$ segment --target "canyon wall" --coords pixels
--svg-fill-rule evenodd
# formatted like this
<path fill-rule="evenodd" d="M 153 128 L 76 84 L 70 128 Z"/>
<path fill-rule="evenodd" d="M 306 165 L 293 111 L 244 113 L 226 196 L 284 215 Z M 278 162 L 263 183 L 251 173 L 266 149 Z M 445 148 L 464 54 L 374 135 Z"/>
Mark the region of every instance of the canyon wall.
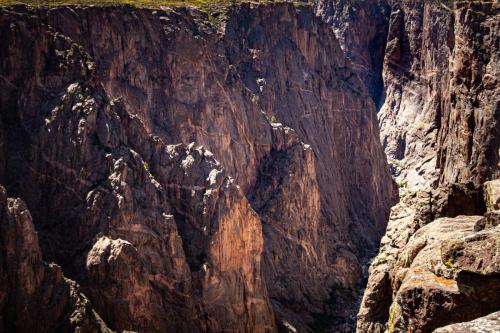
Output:
<path fill-rule="evenodd" d="M 273 332 L 277 330 L 321 331 L 333 328 L 348 332 L 354 323 L 351 316 L 362 282 L 362 263 L 375 252 L 397 195 L 379 138 L 375 106 L 327 25 L 317 18 L 309 8 L 285 4 L 266 5 L 242 4 L 228 8 L 217 16 L 186 8 L 149 10 L 129 7 L 74 7 L 34 8 L 20 6 L 0 8 L 0 32 L 5 43 L 0 43 L 0 182 L 10 197 L 23 199 L 32 216 L 31 239 L 26 246 L 36 253 L 40 268 L 58 265 L 62 268 L 43 268 L 77 282 L 60 282 L 62 290 L 72 289 L 73 299 L 84 299 L 88 325 L 98 321 L 102 330 L 150 332 Z M 36 317 L 20 324 L 11 312 L 2 318 L 1 331 L 29 332 Z M 16 251 L 8 240 L 2 240 L 2 253 Z M 67 317 L 59 313 L 56 322 L 67 324 Z M 7 289 L 6 299 L 14 299 L 15 289 Z M 4 314 L 10 303 L 0 303 Z M 13 275 L 3 278 L 14 285 Z M 67 314 L 72 303 L 60 311 Z M 11 223 L 2 217 L 2 225 Z"/>
<path fill-rule="evenodd" d="M 349 0 L 312 0 L 312 5 L 317 14 L 332 28 L 346 56 L 351 62 L 354 69 L 365 85 L 377 108 L 383 103 L 384 95 L 384 84 L 382 74 L 382 70 L 384 62 L 385 49 L 389 26 L 389 16 L 391 8 L 386 0 L 353 1 Z"/>
<path fill-rule="evenodd" d="M 129 6 L 64 6 L 49 8 L 14 6 L 0 8 L 0 115 L 0 280 L 7 288 L 0 290 L 0 332 L 62 331 L 213 332 L 351 332 L 356 324 L 358 332 L 444 332 L 492 324 L 500 308 L 499 225 L 500 207 L 499 158 L 500 139 L 499 42 L 500 6 L 496 1 L 314 0 L 311 7 L 295 4 L 236 4 L 209 12 L 188 8 L 139 9 Z M 380 250 L 370 265 L 368 281 L 356 322 L 354 317 L 364 284 L 364 266 Z"/>
<path fill-rule="evenodd" d="M 75 282 L 64 277 L 59 266 L 44 262 L 30 213 L 26 205 L 22 200 L 7 197 L 5 188 L 0 187 L 0 261 L 2 268 L 0 275 L 1 288 L 0 293 L 0 309 L 2 310 L 1 332 L 51 332 L 60 331 L 96 332 L 107 333 L 111 332 L 99 316 L 91 307 L 89 300 L 80 292 L 79 287 Z"/>
<path fill-rule="evenodd" d="M 500 5 L 493 1 L 369 1 L 354 3 L 339 1 L 314 1 L 315 10 L 326 20 L 344 43 L 345 52 L 356 65 L 360 77 L 366 77 L 366 70 L 375 71 L 376 65 L 366 66 L 370 42 L 386 39 L 375 48 L 384 54 L 383 65 L 379 73 L 384 80 L 379 115 L 381 140 L 399 188 L 401 202 L 393 208 L 379 254 L 372 263 L 367 287 L 358 317 L 358 332 L 431 332 L 440 326 L 473 319 L 499 310 L 498 289 L 500 285 L 497 257 L 490 257 L 489 251 L 495 252 L 499 235 L 496 206 L 484 216 L 490 196 L 496 199 L 494 183 L 485 187 L 485 181 L 498 178 L 500 109 L 498 81 L 500 68 L 499 33 Z M 388 7 L 386 21 L 376 17 Z M 463 261 L 455 260 L 461 256 L 465 257 Z M 472 264 L 479 259 L 483 264 Z M 489 291 L 493 297 L 486 297 Z"/>

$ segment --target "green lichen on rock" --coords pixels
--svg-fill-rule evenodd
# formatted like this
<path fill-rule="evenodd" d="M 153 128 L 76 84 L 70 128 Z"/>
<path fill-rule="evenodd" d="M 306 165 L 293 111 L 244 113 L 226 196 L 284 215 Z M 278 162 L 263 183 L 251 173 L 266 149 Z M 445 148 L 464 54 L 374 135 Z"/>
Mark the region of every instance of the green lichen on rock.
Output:
<path fill-rule="evenodd" d="M 443 263 L 446 267 L 450 268 L 454 267 L 456 261 L 458 256 L 463 252 L 464 246 L 464 242 L 457 240 L 449 240 L 444 242 L 441 246 L 441 258 Z"/>
<path fill-rule="evenodd" d="M 444 262 L 444 265 L 449 268 L 453 268 L 454 265 L 453 262 L 449 261 L 445 261 L 447 262 Z"/>
<path fill-rule="evenodd" d="M 387 329 L 389 333 L 393 333 L 395 332 L 396 324 L 397 320 L 401 313 L 401 310 L 397 302 L 397 301 L 393 303 L 390 309 L 390 312 L 387 326 L 388 325 Z"/>

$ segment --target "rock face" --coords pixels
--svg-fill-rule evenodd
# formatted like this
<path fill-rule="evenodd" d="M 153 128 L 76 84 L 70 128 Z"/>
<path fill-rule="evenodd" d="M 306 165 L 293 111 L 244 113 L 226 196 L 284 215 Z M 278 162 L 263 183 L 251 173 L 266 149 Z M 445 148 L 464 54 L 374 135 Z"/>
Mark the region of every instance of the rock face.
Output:
<path fill-rule="evenodd" d="M 500 69 L 498 40 L 500 6 L 493 2 L 463 2 L 387 1 L 390 11 L 382 72 L 385 93 L 379 115 L 382 142 L 399 185 L 402 202 L 393 208 L 386 233 L 382 241 L 380 253 L 372 264 L 368 285 L 358 317 L 358 332 L 402 331 L 429 332 L 441 325 L 471 319 L 498 310 L 498 299 L 490 299 L 492 307 L 483 307 L 484 313 L 473 312 L 481 301 L 459 288 L 458 293 L 455 287 L 461 280 L 455 273 L 445 289 L 443 283 L 435 284 L 433 279 L 450 279 L 451 275 L 435 270 L 434 264 L 446 265 L 447 261 L 424 256 L 408 258 L 408 252 L 422 253 L 432 238 L 436 244 L 447 242 L 446 232 L 437 237 L 434 232 L 423 227 L 439 217 L 483 214 L 487 206 L 495 207 L 495 191 L 490 184 L 484 187 L 490 196 L 483 200 L 483 182 L 498 177 L 499 122 L 498 75 Z M 333 13 L 331 24 L 351 41 L 349 47 L 366 49 L 366 41 L 353 38 L 354 31 L 339 28 L 345 22 L 361 20 L 372 23 L 373 17 L 356 13 L 347 16 L 345 11 Z M 491 227 L 489 239 L 497 239 L 496 214 L 488 213 L 475 228 L 479 234 L 470 234 L 469 237 L 483 237 L 484 228 Z M 487 252 L 490 243 L 481 243 L 474 253 L 466 254 L 463 261 L 492 260 Z M 484 284 L 491 288 L 498 288 L 498 279 L 483 280 L 482 275 L 499 274 L 494 272 L 473 272 L 475 280 L 470 283 Z M 463 218 L 456 220 L 438 220 L 430 225 L 449 224 L 449 232 L 460 234 Z M 359 5 L 367 12 L 372 13 L 382 6 L 379 1 L 369 1 Z M 329 5 L 339 10 L 346 5 L 341 1 L 325 1 L 319 8 Z M 453 308 L 428 308 L 439 304 L 444 305 L 443 300 Z M 431 285 L 420 282 L 429 279 Z M 484 253 L 478 250 L 484 245 Z M 354 56 L 352 61 L 360 63 Z"/>
<path fill-rule="evenodd" d="M 498 35 L 499 31 L 500 7 L 497 2 L 409 1 L 373 0 L 354 3 L 340 0 L 313 1 L 316 10 L 331 26 L 343 44 L 347 54 L 368 87 L 374 84 L 365 78 L 368 71 L 384 78 L 379 117 L 381 139 L 399 187 L 402 201 L 393 208 L 379 254 L 371 265 L 369 281 L 359 313 L 357 327 L 359 332 L 429 332 L 438 327 L 450 323 L 469 320 L 499 309 L 497 296 L 482 304 L 483 287 L 498 290 L 498 258 L 491 256 L 490 248 L 496 246 L 499 234 L 497 213 L 498 205 L 497 182 L 485 182 L 498 177 L 500 108 L 498 78 L 500 69 Z M 445 244 L 468 244 L 467 249 L 457 248 L 460 258 L 458 262 L 447 261 Z M 373 51 L 384 54 L 383 65 L 378 67 L 365 61 Z M 483 215 L 488 207 L 490 211 L 483 217 L 456 217 L 460 215 Z M 444 257 L 439 258 L 439 251 L 445 251 Z"/>
<path fill-rule="evenodd" d="M 99 332 L 106 333 L 111 332 L 106 326 L 92 307 L 88 299 L 80 292 L 79 287 L 75 282 L 64 277 L 59 266 L 44 262 L 30 213 L 26 205 L 20 198 L 8 198 L 5 189 L 0 186 L 0 262 L 2 266 L 0 273 L 0 280 L 2 287 L 0 291 L 0 310 L 2 314 L 0 322 L 0 332 L 53 332 L 58 331 Z"/>
<path fill-rule="evenodd" d="M 338 330 L 349 330 L 349 320 L 362 279 L 361 264 L 376 248 L 385 228 L 388 212 L 397 196 L 380 143 L 375 108 L 330 30 L 307 8 L 297 8 L 290 4 L 268 5 L 241 4 L 228 8 L 225 21 L 214 25 L 213 17 L 195 10 L 149 10 L 126 7 L 64 7 L 35 9 L 21 6 L 0 8 L 0 32 L 5 43 L 0 44 L 0 180 L 12 196 L 23 197 L 33 217 L 43 257 L 60 265 L 66 276 L 76 280 L 110 329 L 144 332 L 273 332 L 279 329 L 320 331 L 335 325 Z"/>
<path fill-rule="evenodd" d="M 383 78 L 383 95 L 381 99 L 379 118 L 381 130 L 381 139 L 395 175 L 409 189 L 415 191 L 440 183 L 473 183 L 478 186 L 493 176 L 498 176 L 498 77 L 499 48 L 496 36 L 498 29 L 498 4 L 494 2 L 411 1 L 371 0 L 352 4 L 342 0 L 314 1 L 316 10 L 333 27 L 362 78 L 366 76 L 367 71 Z M 378 67 L 367 63 L 367 51 L 383 55 L 383 65 Z"/>
<path fill-rule="evenodd" d="M 452 5 L 442 2 L 435 4 L 418 1 L 404 2 L 393 7 L 384 66 L 384 79 L 386 87 L 386 99 L 379 116 L 383 143 L 390 158 L 395 162 L 394 168 L 403 170 L 399 177 L 407 182 L 403 185 L 412 191 L 424 188 L 429 185 L 458 183 L 463 184 L 472 183 L 477 187 L 490 178 L 498 176 L 498 122 L 499 116 L 498 81 L 499 47 L 495 37 L 499 29 L 497 20 L 500 10 L 497 3 L 459 2 Z"/>
<path fill-rule="evenodd" d="M 445 327 L 435 330 L 434 333 L 478 333 L 482 332 L 487 333 L 494 333 L 500 331 L 500 312 L 496 312 L 487 316 L 479 318 L 475 320 L 468 322 L 456 324 L 449 325 Z"/>
<path fill-rule="evenodd" d="M 497 225 L 475 232 L 475 226 L 482 223 L 483 217 L 477 216 L 461 216 L 454 218 L 445 218 L 439 219 L 419 229 L 405 242 L 402 238 L 408 235 L 408 226 L 403 225 L 400 232 L 403 236 L 399 240 L 389 238 L 397 233 L 390 229 L 382 242 L 383 248 L 372 264 L 368 286 L 359 315 L 358 331 L 367 332 L 401 332 L 409 330 L 416 332 L 431 332 L 435 329 L 447 324 L 471 320 L 497 310 L 500 306 L 498 294 L 500 292 L 499 261 L 497 250 L 500 238 L 500 231 Z"/>
<path fill-rule="evenodd" d="M 370 0 L 366 1 L 338 0 L 312 0 L 313 7 L 317 14 L 321 16 L 325 22 L 332 27 L 347 57 L 352 63 L 355 70 L 367 88 L 376 106 L 380 107 L 384 99 L 384 85 L 382 73 L 386 43 L 389 26 L 389 16 L 391 8 L 387 0 Z"/>

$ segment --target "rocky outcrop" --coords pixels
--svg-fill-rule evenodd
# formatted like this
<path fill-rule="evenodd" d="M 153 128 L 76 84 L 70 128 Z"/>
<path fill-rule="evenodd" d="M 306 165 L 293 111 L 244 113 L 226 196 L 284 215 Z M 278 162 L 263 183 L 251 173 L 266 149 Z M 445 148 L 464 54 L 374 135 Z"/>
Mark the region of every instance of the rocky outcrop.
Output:
<path fill-rule="evenodd" d="M 440 129 L 438 152 L 439 162 L 437 166 L 440 170 L 440 183 L 461 183 L 472 182 L 477 186 L 490 179 L 495 179 L 499 177 L 500 119 L 500 88 L 498 79 L 500 70 L 500 47 L 497 36 L 500 29 L 500 5 L 496 2 L 462 2 L 456 4 L 454 8 L 454 51 L 449 69 L 450 75 L 449 92 L 448 96 L 450 107 L 442 110 L 441 121 L 442 125 Z"/>
<path fill-rule="evenodd" d="M 379 118 L 381 130 L 381 139 L 395 175 L 400 183 L 414 192 L 439 183 L 467 183 L 473 181 L 477 187 L 493 175 L 497 176 L 498 150 L 498 46 L 496 41 L 498 6 L 495 2 L 411 1 L 373 0 L 353 3 L 341 0 L 327 1 L 314 1 L 315 9 L 333 28 L 362 78 L 367 76 L 366 71 L 383 78 L 383 93 L 381 98 Z M 370 65 L 368 54 L 379 54 L 373 58 L 384 63 L 380 66 Z M 364 79 L 366 86 L 373 86 L 370 80 Z"/>
<path fill-rule="evenodd" d="M 498 297 L 500 282 L 498 275 L 500 269 L 497 249 L 499 242 L 500 231 L 496 225 L 475 232 L 476 226 L 483 223 L 483 216 L 462 216 L 454 218 L 445 218 L 439 219 L 419 229 L 406 241 L 398 242 L 390 237 L 399 234 L 390 230 L 382 242 L 383 246 L 371 267 L 369 284 L 363 300 L 363 306 L 359 314 L 358 331 L 367 332 L 399 332 L 409 330 L 417 332 L 431 332 L 435 329 L 450 323 L 466 321 L 488 314 L 500 308 L 500 301 Z M 408 235 L 408 227 L 404 225 L 400 228 Z"/>
<path fill-rule="evenodd" d="M 59 266 L 44 262 L 30 213 L 26 205 L 20 198 L 8 198 L 5 188 L 0 185 L 0 262 L 2 266 L 0 273 L 0 280 L 2 287 L 0 291 L 0 311 L 3 315 L 0 319 L 0 332 L 53 332 L 57 331 L 78 332 L 99 332 L 106 333 L 111 332 L 94 309 L 86 296 L 81 293 L 79 287 L 75 282 L 64 277 Z"/>
<path fill-rule="evenodd" d="M 40 218 L 40 230 L 50 230 L 44 234 L 46 251 L 62 264 L 75 279 L 79 280 L 96 307 L 115 330 L 158 331 L 193 331 L 202 330 L 273 331 L 274 323 L 262 276 L 260 263 L 263 244 L 260 221 L 232 179 L 224 175 L 223 169 L 210 152 L 194 146 L 168 145 L 148 135 L 138 119 L 125 112 L 120 101 L 110 101 L 99 85 L 73 83 L 59 98 L 30 150 L 30 155 L 37 168 L 22 179 L 40 192 L 32 191 L 29 200 L 36 200 L 37 194 L 45 198 L 56 192 L 53 201 L 38 203 Z M 64 202 L 73 209 L 61 211 L 56 208 Z M 190 321 L 182 320 L 199 313 L 204 316 Z"/>
<path fill-rule="evenodd" d="M 488 333 L 492 333 L 496 332 L 500 330 L 500 312 L 496 312 L 487 316 L 479 318 L 469 322 L 454 324 L 435 330 L 434 333 L 477 333 L 481 332 Z"/>
<path fill-rule="evenodd" d="M 245 4 L 228 7 L 225 18 L 215 23 L 212 15 L 189 9 L 136 9 L 129 7 L 63 7 L 36 9 L 21 6 L 0 9 L 0 30 L 7 43 L 0 45 L 0 112 L 3 182 L 12 195 L 23 197 L 31 211 L 44 257 L 59 264 L 67 276 L 77 281 L 111 329 L 145 332 L 274 332 L 278 327 L 290 330 L 324 330 L 334 325 L 349 331 L 348 322 L 361 281 L 361 264 L 376 248 L 385 226 L 388 211 L 396 196 L 381 146 L 374 106 L 327 25 L 318 20 L 309 9 L 288 4 L 270 5 Z"/>
<path fill-rule="evenodd" d="M 500 182 L 498 181 L 489 181 L 484 183 L 484 188 L 485 204 L 488 211 L 492 211 L 500 209 Z"/>
<path fill-rule="evenodd" d="M 497 259 L 489 250 L 497 246 L 498 231 L 497 182 L 485 182 L 498 177 L 500 115 L 498 82 L 499 58 L 498 37 L 500 8 L 496 2 L 465 1 L 368 1 L 353 3 L 341 0 L 313 1 L 316 10 L 332 27 L 368 88 L 374 83 L 366 79 L 368 70 L 383 78 L 383 92 L 379 117 L 382 142 L 398 184 L 402 201 L 393 208 L 379 254 L 371 265 L 368 285 L 358 315 L 358 332 L 428 332 L 448 323 L 470 320 L 498 309 L 498 298 L 487 299 L 489 304 L 481 304 L 481 288 L 498 289 Z M 378 67 L 366 61 L 374 51 L 384 54 L 383 65 Z M 483 215 L 488 207 L 490 211 L 482 217 L 457 217 L 461 215 Z M 448 262 L 446 253 L 460 256 Z M 468 232 L 461 239 L 466 224 Z M 444 251 L 444 258 L 439 257 L 439 251 Z M 437 219 L 441 217 L 455 217 L 451 219 Z"/>
<path fill-rule="evenodd" d="M 498 94 L 497 78 L 499 50 L 494 36 L 499 29 L 497 21 L 499 10 L 498 4 L 490 2 L 425 3 L 416 1 L 393 6 L 384 67 L 384 79 L 387 97 L 379 115 L 383 143 L 395 169 L 402 169 L 402 173 L 395 172 L 409 189 L 420 189 L 429 185 L 473 182 L 477 188 L 486 180 L 498 175 Z"/>

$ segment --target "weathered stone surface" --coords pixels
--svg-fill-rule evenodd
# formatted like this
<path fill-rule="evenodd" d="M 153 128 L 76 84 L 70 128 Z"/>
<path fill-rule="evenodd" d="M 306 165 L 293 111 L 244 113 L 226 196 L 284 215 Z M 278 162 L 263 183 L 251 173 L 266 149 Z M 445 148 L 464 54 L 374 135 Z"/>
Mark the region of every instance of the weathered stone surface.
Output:
<path fill-rule="evenodd" d="M 478 187 L 485 181 L 498 176 L 499 146 L 498 95 L 499 47 L 497 42 L 499 6 L 497 2 L 461 1 L 391 1 L 371 0 L 353 3 L 341 0 L 313 1 L 317 10 L 333 27 L 354 63 L 361 69 L 361 78 L 368 69 L 376 76 L 383 76 L 384 94 L 379 115 L 382 142 L 398 182 L 413 191 L 438 183 L 465 183 L 472 182 Z M 367 52 L 381 49 L 384 58 L 382 67 L 369 66 L 363 59 L 368 59 Z"/>
<path fill-rule="evenodd" d="M 441 244 L 441 254 L 442 260 L 447 266 L 451 266 L 467 272 L 483 275 L 492 275 L 500 273 L 500 234 L 498 226 L 491 226 L 475 234 L 462 239 L 453 239 Z"/>
<path fill-rule="evenodd" d="M 474 232 L 474 225 L 482 218 L 478 216 L 461 216 L 454 218 L 445 218 L 439 219 L 419 229 L 399 248 L 394 248 L 385 243 L 370 269 L 370 282 L 364 297 L 357 328 L 361 332 L 403 332 L 409 330 L 416 332 L 430 332 L 436 328 L 452 323 L 470 320 L 500 309 L 500 301 L 498 297 L 500 290 L 498 247 L 500 243 L 500 231 L 497 227 L 478 232 Z M 405 231 L 408 226 L 401 226 Z"/>
<path fill-rule="evenodd" d="M 476 232 L 477 231 L 480 231 L 486 229 L 492 228 L 499 225 L 500 223 L 500 210 L 494 210 L 496 211 L 491 211 L 486 213 L 484 218 L 477 222 L 474 228 Z"/>
<path fill-rule="evenodd" d="M 0 319 L 0 332 L 89 332 L 112 333 L 93 308 L 86 296 L 81 293 L 79 287 L 75 282 L 64 277 L 59 266 L 53 263 L 49 264 L 43 261 L 36 231 L 32 222 L 31 215 L 25 203 L 20 198 L 9 198 L 4 187 L 0 186 L 0 261 L 2 268 L 0 272 L 0 311 L 2 315 Z"/>
<path fill-rule="evenodd" d="M 446 97 L 449 102 L 449 107 L 443 109 L 441 113 L 441 125 L 439 137 L 439 162 L 437 166 L 440 170 L 440 183 L 453 182 L 465 183 L 471 181 L 477 186 L 489 180 L 499 178 L 500 144 L 500 87 L 499 83 L 500 71 L 500 46 L 498 42 L 498 34 L 500 30 L 500 4 L 496 2 L 457 2 L 453 8 L 454 27 L 453 34 L 454 53 L 449 63 L 450 81 Z"/>
<path fill-rule="evenodd" d="M 500 312 L 496 312 L 484 317 L 483 317 L 467 322 L 449 325 L 438 329 L 432 333 L 494 333 L 500 331 Z"/>
<path fill-rule="evenodd" d="M 65 218 L 80 221 L 79 228 L 69 224 L 42 226 L 52 231 L 45 235 L 49 247 L 47 251 L 66 264 L 68 269 L 79 280 L 99 311 L 118 330 L 155 331 L 196 331 L 201 330 L 272 331 L 274 327 L 273 314 L 268 301 L 260 265 L 263 242 L 260 222 L 237 186 L 209 151 L 193 145 L 166 145 L 159 139 L 148 135 L 137 118 L 126 113 L 120 101 L 110 101 L 99 87 L 71 84 L 37 137 L 37 147 L 32 147 L 32 152 L 42 152 L 38 170 L 48 173 L 58 171 L 56 183 L 52 178 L 39 179 L 37 174 L 31 174 L 30 184 L 39 184 L 42 193 L 61 192 L 55 199 L 73 203 L 77 208 L 66 213 Z M 82 170 L 71 192 L 64 191 L 65 183 L 74 177 L 74 170 Z M 82 260 L 64 261 L 66 253 L 82 256 Z M 48 206 L 46 214 L 52 217 L 58 208 Z M 203 317 L 189 321 L 181 319 L 201 313 Z M 73 165 L 63 166 L 68 159 Z M 81 193 L 76 199 L 73 190 Z M 50 145 L 54 140 L 62 145 Z M 101 180 L 94 186 L 96 178 Z"/>
<path fill-rule="evenodd" d="M 500 209 L 500 180 L 495 180 L 493 181 L 485 182 L 484 185 L 484 192 L 486 207 L 488 211 L 492 211 Z"/>
<path fill-rule="evenodd" d="M 381 137 L 384 147 L 399 183 L 413 191 L 425 188 L 434 183 L 440 172 L 436 169 L 437 159 L 437 140 L 439 133 L 441 109 L 447 108 L 446 97 L 449 80 L 447 67 L 453 48 L 452 40 L 453 16 L 449 9 L 441 6 L 427 3 L 423 1 L 391 1 L 391 8 L 389 32 L 387 40 L 383 72 L 386 98 L 379 114 L 379 121 L 381 128 Z"/>
<path fill-rule="evenodd" d="M 1 180 L 12 193 L 24 197 L 32 213 L 44 256 L 60 264 L 67 275 L 77 280 L 111 329 L 151 332 L 274 332 L 278 324 L 304 331 L 324 325 L 346 325 L 359 291 L 362 261 L 375 250 L 396 195 L 380 143 L 375 108 L 329 29 L 308 9 L 286 4 L 263 6 L 245 4 L 230 7 L 224 27 L 214 27 L 204 13 L 186 9 L 145 10 L 126 7 L 66 7 L 47 9 L 11 7 L 1 9 L 0 30 L 6 42 L 0 45 L 0 107 L 4 173 Z"/>

